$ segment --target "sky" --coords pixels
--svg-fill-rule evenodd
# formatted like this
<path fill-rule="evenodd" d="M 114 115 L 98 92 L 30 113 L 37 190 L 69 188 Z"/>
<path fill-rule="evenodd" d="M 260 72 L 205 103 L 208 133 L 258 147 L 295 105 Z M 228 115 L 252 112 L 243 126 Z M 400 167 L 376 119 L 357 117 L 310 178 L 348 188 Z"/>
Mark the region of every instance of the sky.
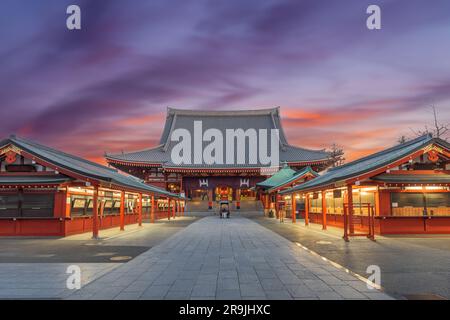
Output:
<path fill-rule="evenodd" d="M 430 105 L 436 106 L 441 122 L 450 123 L 450 0 L 400 0 L 395 1 L 359 0 L 264 0 L 165 0 L 129 1 L 1 0 L 0 5 L 0 137 L 16 134 L 102 163 L 104 153 L 141 150 L 157 144 L 164 124 L 166 108 L 217 110 L 252 109 L 280 107 L 284 129 L 290 143 L 302 147 L 317 149 L 328 148 L 333 142 L 343 146 L 348 161 L 394 145 L 400 136 L 414 137 L 413 131 L 431 123 Z M 81 9 L 81 30 L 67 30 L 66 25 L 66 7 L 76 3 Z M 381 30 L 369 30 L 366 26 L 367 8 L 371 3 L 381 7 Z"/>

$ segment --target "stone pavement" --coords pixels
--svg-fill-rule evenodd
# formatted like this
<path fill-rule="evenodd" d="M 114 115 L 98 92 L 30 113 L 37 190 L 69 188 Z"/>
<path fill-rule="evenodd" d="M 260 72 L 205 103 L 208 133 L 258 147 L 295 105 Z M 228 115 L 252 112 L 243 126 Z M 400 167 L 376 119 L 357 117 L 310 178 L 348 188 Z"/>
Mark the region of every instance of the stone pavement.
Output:
<path fill-rule="evenodd" d="M 59 299 L 73 293 L 73 291 L 68 290 L 66 286 L 66 282 L 69 276 L 66 272 L 70 263 L 0 263 L 0 299 Z M 119 263 L 77 263 L 76 265 L 80 267 L 82 275 L 80 284 L 85 285 L 97 278 L 111 271 L 119 265 Z"/>
<path fill-rule="evenodd" d="M 100 230 L 100 240 L 92 240 L 92 232 L 69 236 L 64 238 L 50 237 L 0 237 L 0 271 L 2 263 L 71 263 L 75 264 L 86 263 L 98 263 L 125 262 L 110 259 L 122 256 L 127 256 L 133 258 L 162 242 L 197 219 L 190 217 L 177 217 L 176 219 L 166 220 L 158 220 L 154 223 L 144 222 L 141 228 L 137 224 L 125 226 L 125 231 L 120 231 L 118 227 L 108 229 L 104 230 Z M 33 264 L 29 264 L 32 270 Z"/>
<path fill-rule="evenodd" d="M 388 295 L 375 289 L 369 290 L 365 283 L 352 275 L 322 259 L 305 251 L 290 241 L 246 218 L 236 217 L 229 219 L 220 219 L 216 217 L 205 217 L 180 231 L 166 240 L 127 263 L 123 264 L 107 274 L 91 282 L 68 297 L 70 299 L 391 299 Z"/>
<path fill-rule="evenodd" d="M 342 240 L 343 230 L 339 228 L 329 227 L 327 231 L 323 231 L 321 225 L 312 223 L 306 228 L 303 220 L 299 220 L 294 224 L 287 218 L 283 224 L 276 220 L 262 217 L 254 217 L 252 220 L 293 242 L 298 242 L 302 245 L 335 262 L 357 273 L 364 275 L 369 265 L 376 265 L 380 267 L 381 273 L 381 284 L 387 293 L 399 299 L 450 299 L 450 235 L 426 235 L 376 236 L 376 243 L 363 237 L 351 238 L 349 243 Z"/>

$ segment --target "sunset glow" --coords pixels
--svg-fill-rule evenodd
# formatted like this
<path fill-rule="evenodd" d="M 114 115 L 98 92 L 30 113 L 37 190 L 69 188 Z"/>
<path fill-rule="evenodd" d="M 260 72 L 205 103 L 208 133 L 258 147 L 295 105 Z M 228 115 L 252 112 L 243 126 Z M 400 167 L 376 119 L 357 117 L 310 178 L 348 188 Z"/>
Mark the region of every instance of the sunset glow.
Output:
<path fill-rule="evenodd" d="M 344 147 L 348 161 L 395 144 L 400 135 L 414 137 L 412 129 L 421 128 L 433 120 L 428 107 L 433 104 L 438 108 L 440 117 L 446 123 L 450 118 L 450 1 L 434 1 L 432 6 L 426 1 L 377 1 L 383 12 L 383 28 L 372 32 L 365 27 L 366 9 L 370 1 L 360 0 L 347 1 L 343 10 L 341 1 L 264 1 L 213 1 L 132 1 L 124 5 L 124 1 L 76 1 L 82 9 L 82 30 L 74 32 L 65 28 L 65 8 L 74 1 L 6 1 L 2 2 L 0 17 L 0 112 L 2 137 L 14 133 L 99 162 L 104 162 L 103 154 L 144 149 L 158 144 L 167 107 L 211 110 L 254 109 L 279 106 L 289 143 L 307 148 L 324 149 L 334 142 Z"/>

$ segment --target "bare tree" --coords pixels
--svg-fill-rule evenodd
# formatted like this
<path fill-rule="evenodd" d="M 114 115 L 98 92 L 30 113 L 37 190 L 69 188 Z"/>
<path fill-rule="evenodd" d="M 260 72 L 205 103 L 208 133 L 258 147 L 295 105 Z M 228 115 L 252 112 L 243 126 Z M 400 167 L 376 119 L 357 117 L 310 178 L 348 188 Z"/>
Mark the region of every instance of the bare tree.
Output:
<path fill-rule="evenodd" d="M 419 130 L 415 130 L 411 129 L 413 133 L 417 136 L 421 136 L 426 134 L 430 134 L 434 137 L 439 138 L 446 140 L 449 132 L 450 134 L 450 123 L 447 123 L 440 121 L 437 109 L 433 104 L 430 108 L 433 116 L 433 121 L 432 126 L 430 129 L 428 125 L 424 125 L 424 129 Z"/>
<path fill-rule="evenodd" d="M 343 147 L 335 143 L 333 143 L 330 148 L 329 151 L 329 157 L 332 167 L 336 167 L 341 165 L 345 163 L 344 151 Z"/>
<path fill-rule="evenodd" d="M 403 135 L 401 136 L 397 139 L 397 141 L 400 145 L 401 144 L 405 143 L 408 139 L 407 138 L 405 135 Z"/>

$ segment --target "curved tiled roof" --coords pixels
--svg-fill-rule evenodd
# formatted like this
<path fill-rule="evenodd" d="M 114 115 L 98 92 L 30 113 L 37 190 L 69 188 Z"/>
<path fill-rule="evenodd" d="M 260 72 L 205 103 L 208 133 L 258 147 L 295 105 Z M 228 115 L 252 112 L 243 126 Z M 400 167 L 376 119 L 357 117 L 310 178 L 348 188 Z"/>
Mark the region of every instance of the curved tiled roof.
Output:
<path fill-rule="evenodd" d="M 139 162 L 146 163 L 155 163 L 160 164 L 168 161 L 168 157 L 170 157 L 169 153 L 163 151 L 163 146 L 161 145 L 156 146 L 156 147 L 139 151 L 132 152 L 128 153 L 116 154 L 105 154 L 107 160 L 127 161 L 141 163 Z"/>
<path fill-rule="evenodd" d="M 259 187 L 266 188 L 270 188 L 275 186 L 281 183 L 283 183 L 287 180 L 291 179 L 297 172 L 289 167 L 287 166 L 286 166 L 265 180 L 256 184 Z"/>
<path fill-rule="evenodd" d="M 450 174 L 414 174 L 410 175 L 406 174 L 381 174 L 377 176 L 370 179 L 387 183 L 406 183 L 415 184 L 426 183 L 433 184 L 446 183 L 450 183 Z"/>
<path fill-rule="evenodd" d="M 276 173 L 267 179 L 261 182 L 256 184 L 257 186 L 268 190 L 269 192 L 279 187 L 283 186 L 300 178 L 308 174 L 312 174 L 315 178 L 318 174 L 308 166 L 297 172 L 289 167 L 285 166 L 280 170 Z"/>
<path fill-rule="evenodd" d="M 203 131 L 212 128 L 218 129 L 224 134 L 226 129 L 241 129 L 245 130 L 250 129 L 278 129 L 280 141 L 279 150 L 280 162 L 297 163 L 320 163 L 327 162 L 329 154 L 323 150 L 312 150 L 293 146 L 288 143 L 283 130 L 280 118 L 279 108 L 275 108 L 254 110 L 218 111 L 186 110 L 168 108 L 166 122 L 160 140 L 160 145 L 150 149 L 134 152 L 118 154 L 106 154 L 107 161 L 115 162 L 151 164 L 160 164 L 166 167 L 178 167 L 171 160 L 171 149 L 177 142 L 170 141 L 169 137 L 173 131 L 179 128 L 187 129 L 191 133 L 191 137 L 194 137 L 193 128 L 194 121 L 202 121 Z M 190 164 L 181 167 L 203 168 L 224 168 L 247 167 L 264 167 L 265 165 L 259 163 L 251 165 L 229 165 L 225 164 L 209 165 L 200 165 Z M 203 148 L 210 143 L 208 142 L 203 142 Z"/>
<path fill-rule="evenodd" d="M 42 145 L 27 139 L 17 137 L 13 135 L 6 139 L 0 142 L 0 147 L 11 144 L 29 153 L 38 158 L 50 163 L 59 168 L 96 180 L 143 192 L 148 192 L 173 197 L 180 197 L 157 187 L 145 184 L 142 180 L 132 176 L 119 173 L 116 169 L 110 168 L 88 160 Z"/>
<path fill-rule="evenodd" d="M 15 176 L 17 175 L 9 176 L 0 176 L 0 184 L 9 185 L 14 185 L 29 184 L 33 185 L 38 184 L 59 184 L 70 181 L 75 180 L 71 178 L 64 175 L 58 174 L 60 175 L 51 175 L 21 176 Z"/>

